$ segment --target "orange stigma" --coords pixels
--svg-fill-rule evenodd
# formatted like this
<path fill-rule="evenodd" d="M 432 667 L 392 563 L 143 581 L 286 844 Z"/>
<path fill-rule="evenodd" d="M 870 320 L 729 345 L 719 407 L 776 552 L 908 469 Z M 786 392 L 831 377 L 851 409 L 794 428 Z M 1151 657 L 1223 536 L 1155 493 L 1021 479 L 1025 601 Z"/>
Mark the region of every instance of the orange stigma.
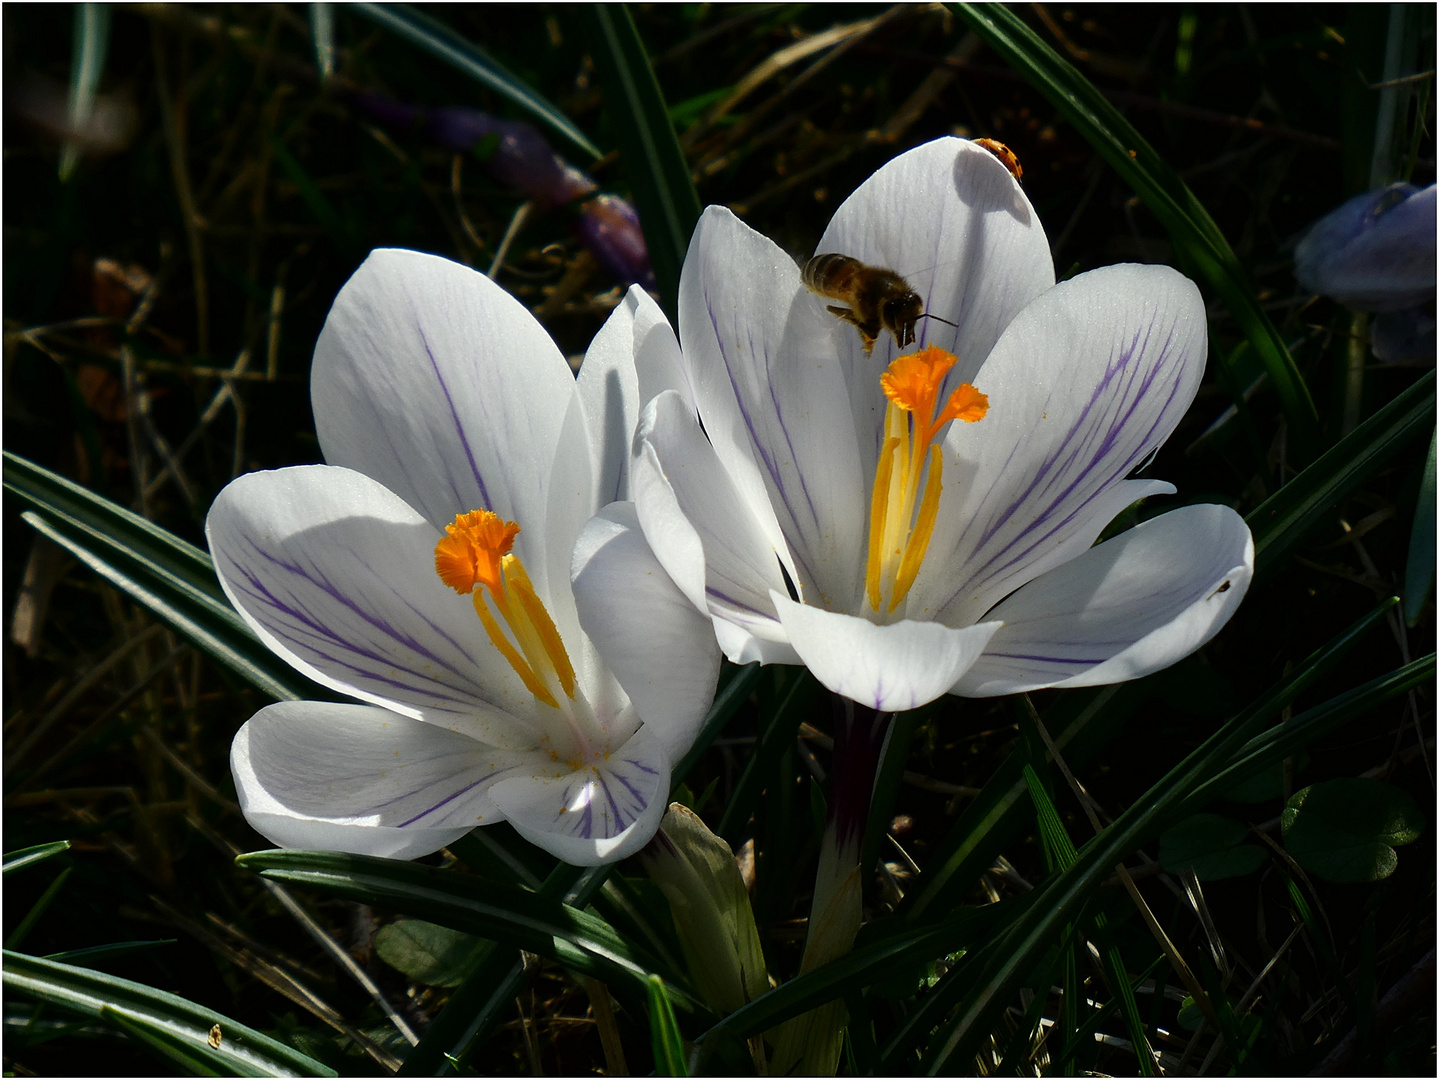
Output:
<path fill-rule="evenodd" d="M 521 527 L 491 511 L 480 509 L 457 515 L 435 547 L 435 570 L 444 583 L 462 595 L 471 594 L 475 609 L 491 641 L 537 699 L 557 709 L 563 699 L 575 699 L 575 673 L 556 626 L 532 584 L 519 557 L 511 551 Z"/>
<path fill-rule="evenodd" d="M 520 528 L 517 523 L 506 521 L 492 511 L 481 509 L 458 515 L 452 523 L 446 526 L 446 535 L 435 548 L 435 566 L 438 574 L 445 584 L 462 594 L 469 594 L 478 583 L 492 590 L 501 587 L 501 561 L 512 549 Z"/>

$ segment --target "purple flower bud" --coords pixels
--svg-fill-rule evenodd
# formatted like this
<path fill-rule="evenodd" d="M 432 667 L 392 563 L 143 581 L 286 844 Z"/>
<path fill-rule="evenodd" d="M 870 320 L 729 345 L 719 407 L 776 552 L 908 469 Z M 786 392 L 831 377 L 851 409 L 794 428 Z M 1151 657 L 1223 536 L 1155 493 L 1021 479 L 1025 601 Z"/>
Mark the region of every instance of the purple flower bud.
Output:
<path fill-rule="evenodd" d="M 647 288 L 654 288 L 655 281 L 638 214 L 628 201 L 618 196 L 603 194 L 589 200 L 582 206 L 575 230 L 601 268 L 621 285 L 638 283 Z"/>
<path fill-rule="evenodd" d="M 597 186 L 590 178 L 560 157 L 536 128 L 523 121 L 507 121 L 475 109 L 453 106 L 430 109 L 408 105 L 377 94 L 357 92 L 350 95 L 351 104 L 358 110 L 389 129 L 418 130 L 429 140 L 454 152 L 468 153 L 490 135 L 499 139 L 492 153 L 485 158 L 484 165 L 497 181 L 516 190 L 543 209 L 552 209 L 594 191 Z"/>
<path fill-rule="evenodd" d="M 1354 197 L 1314 224 L 1295 249 L 1295 275 L 1305 288 L 1330 297 L 1353 310 L 1382 312 L 1411 308 L 1433 298 L 1436 284 L 1436 213 L 1434 184 L 1421 190 L 1409 184 L 1397 183 Z"/>
<path fill-rule="evenodd" d="M 1416 361 L 1433 361 L 1436 354 L 1436 318 L 1434 302 L 1425 305 L 1377 314 L 1370 325 L 1370 337 L 1373 354 L 1379 360 L 1387 362 Z"/>
<path fill-rule="evenodd" d="M 428 133 L 434 141 L 459 152 L 469 151 L 488 135 L 498 136 L 498 145 L 484 163 L 495 180 L 519 191 L 542 208 L 557 207 L 595 190 L 596 183 L 557 154 L 538 130 L 524 121 L 507 121 L 479 111 L 460 107 L 440 107 L 429 113 Z"/>
<path fill-rule="evenodd" d="M 420 108 L 402 103 L 383 95 L 361 91 L 355 91 L 349 95 L 349 102 L 356 110 L 383 126 L 395 130 L 417 129 L 425 111 Z"/>

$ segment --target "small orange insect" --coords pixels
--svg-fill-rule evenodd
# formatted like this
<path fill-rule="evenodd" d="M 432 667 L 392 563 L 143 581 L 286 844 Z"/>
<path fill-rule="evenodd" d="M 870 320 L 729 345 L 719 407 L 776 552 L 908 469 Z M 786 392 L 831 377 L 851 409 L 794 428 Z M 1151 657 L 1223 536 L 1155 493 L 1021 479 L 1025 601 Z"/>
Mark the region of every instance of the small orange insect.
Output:
<path fill-rule="evenodd" d="M 1008 146 L 996 140 L 988 138 L 979 138 L 975 143 L 995 156 L 1007 169 L 1016 181 L 1022 181 L 1023 170 L 1018 158 Z"/>

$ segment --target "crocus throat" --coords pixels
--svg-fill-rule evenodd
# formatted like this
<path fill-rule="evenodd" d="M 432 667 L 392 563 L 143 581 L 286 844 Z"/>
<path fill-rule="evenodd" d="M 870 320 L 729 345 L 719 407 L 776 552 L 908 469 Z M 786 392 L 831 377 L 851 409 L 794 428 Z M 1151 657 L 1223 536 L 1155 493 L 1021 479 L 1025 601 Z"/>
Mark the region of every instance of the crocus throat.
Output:
<path fill-rule="evenodd" d="M 552 746 L 552 754 L 568 757 L 591 748 L 581 729 L 586 726 L 575 710 L 578 705 L 573 667 L 555 624 L 533 586 L 519 557 L 511 551 L 521 527 L 488 510 L 480 509 L 458 515 L 435 547 L 435 568 L 442 581 L 462 595 L 471 594 L 476 611 L 490 639 L 538 701 L 565 713 L 569 738 L 562 750 Z"/>
<path fill-rule="evenodd" d="M 966 382 L 958 386 L 942 404 L 938 395 L 946 375 L 958 360 L 953 354 L 932 345 L 919 352 L 897 357 L 879 379 L 888 401 L 884 438 L 872 489 L 866 574 L 866 596 L 875 614 L 890 615 L 900 605 L 915 581 L 933 532 L 942 486 L 942 448 L 934 442 L 951 421 L 977 422 L 986 415 L 989 399 Z"/>

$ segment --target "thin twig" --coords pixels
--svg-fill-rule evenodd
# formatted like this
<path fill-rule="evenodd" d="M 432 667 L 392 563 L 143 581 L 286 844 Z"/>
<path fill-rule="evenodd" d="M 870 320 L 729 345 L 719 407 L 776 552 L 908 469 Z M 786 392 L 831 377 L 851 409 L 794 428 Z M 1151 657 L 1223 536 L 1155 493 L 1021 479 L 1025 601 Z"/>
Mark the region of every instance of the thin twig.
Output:
<path fill-rule="evenodd" d="M 510 247 L 529 216 L 533 207 L 532 202 L 526 201 L 517 208 L 496 251 L 487 274 L 490 279 L 495 279 L 508 253 Z"/>
<path fill-rule="evenodd" d="M 159 634 L 162 628 L 160 624 L 155 624 L 124 641 L 111 653 L 92 666 L 66 694 L 35 726 L 19 746 L 4 753 L 3 775 L 8 776 L 50 726 L 62 717 L 103 678 L 135 650 L 142 647 Z"/>
<path fill-rule="evenodd" d="M 263 876 L 259 876 L 259 880 L 306 932 L 371 998 L 381 1009 L 398 1032 L 413 1046 L 419 1039 L 405 1020 L 390 1003 L 383 992 L 349 954 L 315 921 L 283 886 Z M 189 822 L 210 841 L 233 858 L 241 854 L 241 849 L 217 832 L 194 812 L 187 815 Z"/>
<path fill-rule="evenodd" d="M 451 189 L 458 218 L 465 235 L 477 249 L 477 253 L 482 253 L 487 246 L 474 227 L 464 207 L 462 197 L 462 174 L 463 154 L 456 153 L 453 158 L 451 172 Z"/>
<path fill-rule="evenodd" d="M 167 63 L 158 23 L 151 23 L 151 44 L 162 123 L 177 197 L 189 245 L 195 294 L 197 351 L 201 356 L 209 353 L 208 297 L 201 229 L 203 222 L 194 203 L 185 157 L 185 134 L 183 128 L 183 99 L 177 104 L 169 99 Z M 178 90 L 183 95 L 184 89 L 182 85 Z"/>
<path fill-rule="evenodd" d="M 1205 1016 L 1218 1030 L 1219 1026 L 1213 1005 L 1203 987 L 1144 899 L 1123 864 L 1119 862 L 1114 869 L 1151 933 Z M 1103 833 L 1103 828 L 1088 794 L 1077 781 L 1050 736 L 1027 694 L 1020 694 L 1021 700 L 1044 744 L 1051 759 L 1059 769 L 1081 805 L 1096 834 Z"/>

